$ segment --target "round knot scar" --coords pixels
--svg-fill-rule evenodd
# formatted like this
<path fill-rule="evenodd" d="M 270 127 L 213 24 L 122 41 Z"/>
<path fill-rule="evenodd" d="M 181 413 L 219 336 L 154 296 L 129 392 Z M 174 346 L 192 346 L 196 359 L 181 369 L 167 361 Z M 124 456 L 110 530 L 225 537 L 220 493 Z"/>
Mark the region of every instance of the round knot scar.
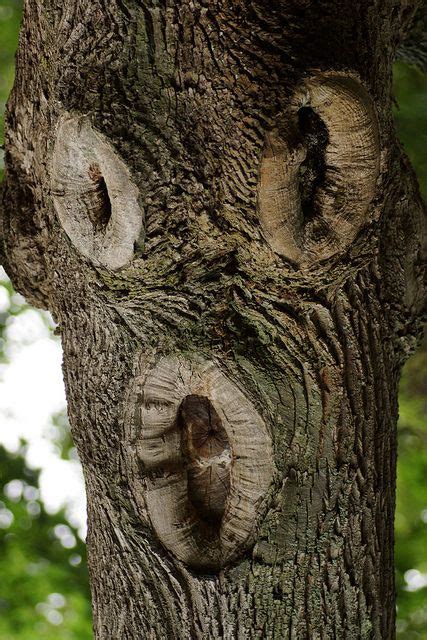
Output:
<path fill-rule="evenodd" d="M 159 540 L 175 557 L 192 567 L 205 570 L 216 570 L 241 554 L 252 544 L 257 527 L 263 515 L 274 470 L 272 443 L 266 424 L 246 395 L 211 361 L 185 359 L 180 357 L 163 357 L 151 369 L 142 361 L 130 392 L 128 407 L 133 407 L 126 420 L 130 443 L 127 449 L 138 459 L 137 469 L 130 481 L 136 501 L 148 516 Z"/>
<path fill-rule="evenodd" d="M 275 252 L 300 267 L 327 259 L 347 251 L 361 229 L 375 217 L 371 210 L 380 169 L 380 146 L 378 121 L 373 101 L 364 86 L 353 76 L 332 72 L 318 74 L 305 80 L 295 93 L 286 112 L 278 118 L 277 125 L 267 133 L 260 168 L 258 184 L 258 211 L 264 237 Z"/>
<path fill-rule="evenodd" d="M 51 188 L 54 206 L 61 225 L 76 250 L 95 265 L 115 270 L 124 266 L 133 259 L 135 243 L 139 243 L 143 227 L 143 213 L 138 202 L 139 192 L 131 177 L 130 171 L 115 149 L 104 136 L 93 128 L 88 117 L 65 114 L 58 123 L 56 130 L 54 148 L 51 164 Z"/>

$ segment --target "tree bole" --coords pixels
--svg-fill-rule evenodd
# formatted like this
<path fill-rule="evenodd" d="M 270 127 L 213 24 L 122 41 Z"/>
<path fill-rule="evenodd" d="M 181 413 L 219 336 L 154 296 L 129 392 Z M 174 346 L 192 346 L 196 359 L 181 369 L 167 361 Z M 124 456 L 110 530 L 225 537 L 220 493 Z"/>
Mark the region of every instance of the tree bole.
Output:
<path fill-rule="evenodd" d="M 8 104 L 3 232 L 5 263 L 16 287 L 33 303 L 50 309 L 60 326 L 70 424 L 84 470 L 88 502 L 88 549 L 96 639 L 187 638 L 389 639 L 394 636 L 393 522 L 396 451 L 397 387 L 400 367 L 420 336 L 423 304 L 423 208 L 415 178 L 395 135 L 392 117 L 391 67 L 407 3 L 393 0 L 351 2 L 206 2 L 72 1 L 65 3 L 26 1 L 14 88 Z"/>

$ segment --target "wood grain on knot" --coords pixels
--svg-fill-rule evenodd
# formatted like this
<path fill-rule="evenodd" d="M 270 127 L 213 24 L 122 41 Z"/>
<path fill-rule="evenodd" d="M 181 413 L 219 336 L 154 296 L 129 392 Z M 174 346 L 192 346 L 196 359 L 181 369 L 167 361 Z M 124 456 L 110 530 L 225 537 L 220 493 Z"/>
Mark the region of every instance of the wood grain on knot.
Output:
<path fill-rule="evenodd" d="M 203 520 L 212 523 L 220 522 L 224 514 L 226 502 L 230 488 L 231 451 L 228 436 L 216 411 L 207 397 L 196 395 L 189 395 L 182 402 L 179 409 L 179 425 L 182 431 L 182 439 L 184 454 L 187 462 L 188 490 L 189 499 L 193 504 Z"/>
<path fill-rule="evenodd" d="M 163 356 L 151 370 L 142 359 L 127 401 L 130 445 L 141 465 L 130 481 L 137 504 L 141 504 L 141 513 L 147 513 L 160 541 L 175 557 L 195 568 L 214 571 L 244 551 L 251 543 L 263 510 L 262 505 L 271 482 L 274 468 L 271 439 L 264 422 L 248 398 L 213 362 Z"/>
<path fill-rule="evenodd" d="M 341 254 L 349 248 L 359 232 L 372 218 L 370 207 L 375 195 L 380 166 L 380 149 L 378 123 L 374 105 L 367 91 L 355 78 L 344 74 L 324 73 L 307 79 L 293 97 L 288 112 L 284 114 L 277 126 L 267 134 L 260 170 L 258 189 L 258 204 L 260 220 L 265 236 L 273 250 L 299 266 L 307 265 Z"/>
<path fill-rule="evenodd" d="M 114 269 L 122 267 L 131 260 L 134 254 L 134 244 L 139 241 L 143 224 L 143 213 L 138 204 L 139 190 L 133 182 L 129 170 L 112 146 L 99 132 L 95 131 L 87 117 L 66 114 L 61 118 L 56 131 L 55 142 L 50 171 L 53 201 L 60 223 L 77 251 L 95 264 Z"/>

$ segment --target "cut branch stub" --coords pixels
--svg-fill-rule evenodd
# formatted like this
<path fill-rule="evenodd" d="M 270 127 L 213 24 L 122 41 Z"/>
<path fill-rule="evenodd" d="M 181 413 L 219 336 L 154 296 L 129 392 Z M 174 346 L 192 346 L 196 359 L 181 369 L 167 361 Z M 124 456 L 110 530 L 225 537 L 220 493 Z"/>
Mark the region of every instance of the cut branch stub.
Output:
<path fill-rule="evenodd" d="M 332 73 L 318 75 L 308 79 L 295 94 L 285 121 L 268 133 L 261 163 L 258 190 L 258 201 L 260 220 L 266 239 L 275 252 L 300 266 L 323 260 L 347 250 L 359 232 L 370 221 L 370 206 L 375 195 L 380 166 L 380 148 L 378 122 L 374 106 L 366 89 L 354 77 Z"/>
<path fill-rule="evenodd" d="M 274 469 L 271 440 L 265 424 L 247 397 L 213 363 L 163 357 L 149 372 L 143 368 L 135 379 L 128 406 L 136 405 L 132 420 L 132 442 L 136 444 L 136 454 L 143 467 L 130 479 L 136 499 L 148 516 L 160 541 L 178 559 L 195 568 L 213 570 L 222 566 L 246 550 L 251 543 L 259 520 L 262 515 L 262 502 L 271 483 Z"/>
<path fill-rule="evenodd" d="M 96 265 L 101 265 L 114 270 L 124 266 L 133 258 L 135 242 L 139 241 L 143 222 L 143 214 L 138 203 L 138 189 L 132 181 L 128 168 L 114 149 L 99 132 L 94 130 L 87 117 L 66 114 L 61 120 L 57 128 L 51 170 L 52 190 L 54 205 L 62 226 L 76 249 Z"/>

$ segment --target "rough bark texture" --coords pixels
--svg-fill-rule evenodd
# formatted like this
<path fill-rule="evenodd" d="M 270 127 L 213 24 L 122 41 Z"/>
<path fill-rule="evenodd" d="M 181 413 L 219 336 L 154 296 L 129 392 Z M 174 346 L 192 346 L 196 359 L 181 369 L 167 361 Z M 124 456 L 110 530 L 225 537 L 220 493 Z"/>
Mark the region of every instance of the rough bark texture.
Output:
<path fill-rule="evenodd" d="M 394 634 L 393 522 L 396 447 L 397 389 L 400 367 L 419 337 L 424 293 L 422 286 L 422 206 L 414 175 L 396 138 L 392 117 L 391 67 L 402 33 L 417 5 L 396 0 L 339 0 L 234 1 L 26 0 L 17 65 L 17 79 L 9 102 L 3 228 L 6 266 L 17 288 L 37 305 L 50 308 L 60 326 L 71 428 L 85 472 L 88 501 L 88 549 L 94 608 L 96 639 L 179 638 L 391 639 Z M 215 371 L 236 393 L 220 393 L 201 372 L 199 386 L 189 383 L 183 396 L 174 392 L 183 379 L 167 370 L 175 382 L 153 399 L 152 384 L 161 362 L 182 362 L 182 370 Z M 222 436 L 210 468 L 227 477 L 225 497 L 215 479 L 193 473 L 219 432 Z M 193 545 L 200 528 L 214 526 L 214 560 L 203 570 L 203 545 Z M 263 455 L 271 466 L 271 480 L 254 490 Z M 171 487 L 166 501 L 150 500 L 150 487 Z M 174 546 L 177 536 L 193 549 L 184 562 Z M 250 443 L 266 428 L 256 465 Z M 176 514 L 176 532 L 170 537 L 157 535 Z M 62 123 L 81 122 L 71 140 Z M 223 531 L 233 552 L 224 555 Z M 334 104 L 342 105 L 343 118 L 334 116 Z M 187 443 L 194 429 L 196 454 Z M 338 94 L 350 86 L 351 102 Z M 204 498 L 199 481 L 215 496 Z M 251 478 L 238 470 L 254 468 Z"/>

